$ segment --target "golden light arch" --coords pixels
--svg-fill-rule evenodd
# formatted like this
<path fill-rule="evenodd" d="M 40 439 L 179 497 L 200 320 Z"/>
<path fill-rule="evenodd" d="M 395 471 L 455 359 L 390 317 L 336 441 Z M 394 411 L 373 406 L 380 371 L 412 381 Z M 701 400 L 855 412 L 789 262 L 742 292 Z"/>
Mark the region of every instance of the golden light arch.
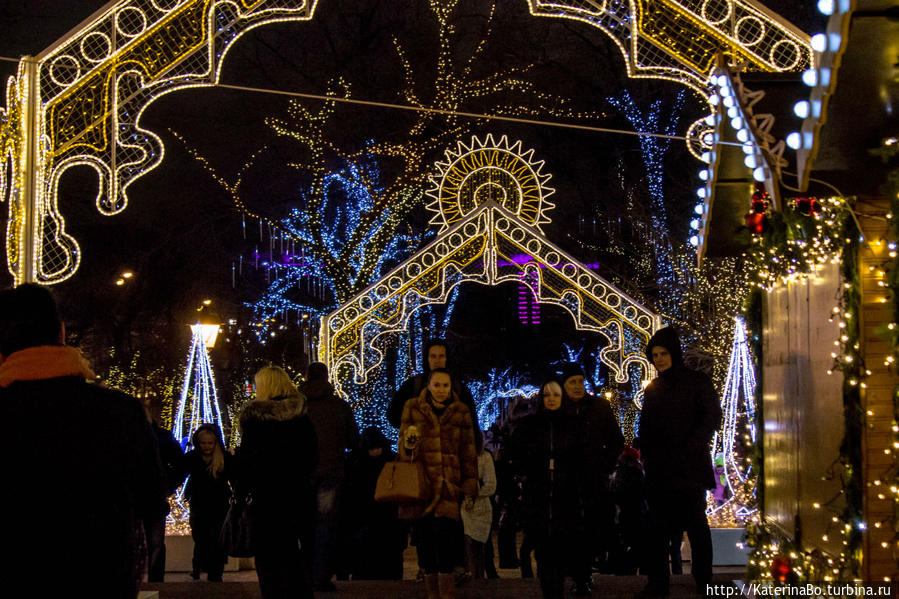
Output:
<path fill-rule="evenodd" d="M 158 135 L 140 126 L 141 113 L 157 98 L 183 88 L 217 85 L 225 55 L 244 32 L 278 21 L 309 21 L 314 15 L 318 0 L 117 0 L 106 5 L 59 42 L 37 56 L 22 59 L 16 77 L 8 81 L 6 106 L 0 110 L 0 201 L 9 202 L 6 241 L 8 266 L 16 284 L 29 281 L 52 285 L 73 276 L 81 262 L 78 242 L 67 232 L 57 193 L 62 173 L 77 165 L 95 169 L 100 183 L 95 206 L 104 215 L 115 215 L 128 205 L 128 186 L 161 163 L 165 150 Z M 624 58 L 630 76 L 673 80 L 710 96 L 709 80 L 716 52 L 759 71 L 799 70 L 813 66 L 814 57 L 807 36 L 752 0 L 636 0 L 613 2 L 606 0 L 525 0 L 534 16 L 573 19 L 603 31 L 616 43 Z M 706 131 L 694 125 L 688 133 L 695 143 Z"/>
<path fill-rule="evenodd" d="M 425 305 L 445 303 L 454 287 L 464 283 L 477 283 L 491 286 L 512 282 L 528 285 L 539 303 L 560 305 L 570 313 L 577 329 L 599 333 L 606 342 L 599 356 L 619 384 L 629 382 L 632 367 L 639 368 L 641 380 L 650 381 L 654 373 L 643 352 L 651 336 L 661 323 L 660 317 L 620 291 L 613 285 L 553 244 L 531 225 L 491 199 L 478 206 L 412 257 L 323 319 L 320 333 L 319 359 L 327 364 L 337 387 L 349 379 L 364 385 L 370 372 L 382 362 L 383 356 L 379 343 L 381 337 L 406 331 L 411 314 Z"/>
<path fill-rule="evenodd" d="M 439 227 L 438 236 L 428 245 L 321 320 L 319 360 L 327 364 L 336 388 L 341 391 L 345 380 L 364 385 L 370 372 L 383 361 L 382 340 L 407 330 L 413 312 L 429 304 L 445 304 L 454 288 L 466 282 L 492 286 L 512 281 L 528 286 L 538 303 L 559 305 L 570 313 L 577 330 L 597 332 L 605 341 L 599 357 L 618 383 L 629 383 L 636 369 L 644 383 L 655 374 L 643 351 L 662 319 L 548 240 L 539 225 L 551 222 L 546 213 L 554 206 L 545 199 L 555 191 L 548 186 L 551 176 L 542 172 L 543 161 L 533 162 L 533 150 L 523 151 L 521 142 L 510 143 L 506 136 L 496 138 L 491 134 L 481 139 L 474 135 L 469 143 L 458 141 L 456 149 L 447 150 L 443 162 L 438 160 L 428 195 L 435 200 L 428 207 L 437 214 L 431 222 Z"/>

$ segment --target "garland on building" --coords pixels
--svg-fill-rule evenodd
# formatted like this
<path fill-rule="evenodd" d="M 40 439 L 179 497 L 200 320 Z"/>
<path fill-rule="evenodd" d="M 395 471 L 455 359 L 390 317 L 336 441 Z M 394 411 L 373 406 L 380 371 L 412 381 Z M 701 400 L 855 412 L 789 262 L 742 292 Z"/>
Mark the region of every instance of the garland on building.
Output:
<path fill-rule="evenodd" d="M 885 360 L 885 367 L 895 367 L 899 361 L 899 261 L 895 241 L 889 245 L 891 262 L 883 266 L 886 277 L 884 284 L 892 296 L 893 315 L 890 322 L 877 331 L 890 343 L 890 351 Z M 892 443 L 893 465 L 889 472 L 883 477 L 890 492 L 894 503 L 892 523 L 893 535 L 891 541 L 894 557 L 899 564 L 899 514 L 899 453 L 899 399 L 899 384 L 892 392 L 893 412 L 891 428 L 893 434 Z M 899 138 L 890 137 L 883 140 L 879 148 L 872 150 L 872 154 L 880 156 L 885 163 L 894 162 L 894 168 L 888 173 L 883 191 L 889 202 L 889 211 L 886 215 L 891 227 L 892 239 L 899 239 L 899 220 L 895 216 L 899 211 L 899 165 L 895 165 L 895 161 L 899 154 Z M 880 527 L 889 523 L 878 522 L 873 525 Z"/>
<path fill-rule="evenodd" d="M 811 198 L 798 198 L 782 211 L 772 212 L 768 210 L 769 197 L 766 192 L 759 190 L 752 195 L 752 210 L 747 216 L 747 228 L 743 233 L 750 236 L 750 250 L 743 256 L 748 260 L 755 275 L 751 283 L 768 291 L 776 284 L 791 282 L 814 275 L 819 266 L 828 262 L 836 262 L 846 242 L 843 232 L 843 223 L 847 215 L 843 198 L 835 197 L 823 199 Z"/>
<path fill-rule="evenodd" d="M 752 245 L 746 257 L 752 262 L 757 277 L 754 283 L 760 290 L 770 290 L 775 285 L 814 276 L 819 266 L 827 262 L 840 263 L 843 286 L 839 305 L 834 308 L 832 318 L 838 318 L 841 334 L 831 371 L 843 372 L 844 437 L 838 457 L 829 475 L 841 479 L 841 490 L 837 495 L 814 503 L 813 508 L 833 511 L 831 523 L 822 540 L 827 542 L 832 534 L 839 534 L 843 544 L 839 556 L 827 555 L 819 549 L 806 550 L 793 539 L 786 539 L 765 523 L 763 513 L 756 514 L 746 526 L 744 542 L 750 549 L 748 572 L 749 579 L 785 583 L 808 581 L 840 581 L 857 580 L 861 561 L 862 535 L 866 525 L 863 519 L 863 504 L 861 439 L 863 422 L 860 389 L 864 387 L 865 370 L 859 344 L 859 315 L 861 296 L 858 262 L 859 232 L 851 217 L 844 197 L 815 200 L 800 198 L 780 214 L 764 214 L 764 226 L 752 234 Z M 760 306 L 754 294 L 748 303 L 747 317 L 756 333 L 760 328 Z M 756 413 L 758 430 L 764 431 L 763 415 L 761 409 Z M 760 466 L 764 463 L 761 452 L 763 444 L 760 439 L 756 461 Z"/>

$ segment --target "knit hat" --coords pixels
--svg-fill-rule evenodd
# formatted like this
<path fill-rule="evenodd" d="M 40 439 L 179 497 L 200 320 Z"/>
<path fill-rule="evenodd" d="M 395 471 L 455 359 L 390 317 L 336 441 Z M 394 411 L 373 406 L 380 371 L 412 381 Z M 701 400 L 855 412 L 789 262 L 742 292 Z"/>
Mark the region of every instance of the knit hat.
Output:
<path fill-rule="evenodd" d="M 319 380 L 328 381 L 328 370 L 327 365 L 321 362 L 313 362 L 308 365 L 306 377 L 308 383 Z"/>
<path fill-rule="evenodd" d="M 671 355 L 673 366 L 682 366 L 683 360 L 680 339 L 678 334 L 675 328 L 669 326 L 658 330 L 651 338 L 646 348 L 646 354 L 648 359 L 652 364 L 652 351 L 653 347 L 660 346 L 668 350 Z"/>
<path fill-rule="evenodd" d="M 561 375 L 559 379 L 563 386 L 566 380 L 574 376 L 584 376 L 584 372 L 582 368 L 578 363 L 569 362 L 562 365 Z"/>

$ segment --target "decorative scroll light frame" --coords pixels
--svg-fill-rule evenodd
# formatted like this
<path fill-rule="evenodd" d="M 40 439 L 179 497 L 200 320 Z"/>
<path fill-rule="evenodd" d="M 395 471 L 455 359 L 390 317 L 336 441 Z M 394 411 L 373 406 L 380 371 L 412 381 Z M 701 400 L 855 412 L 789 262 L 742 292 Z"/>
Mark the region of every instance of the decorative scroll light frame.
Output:
<path fill-rule="evenodd" d="M 139 125 L 142 113 L 153 101 L 174 90 L 217 85 L 226 53 L 244 33 L 260 26 L 281 21 L 307 21 L 313 18 L 318 0 L 122 0 L 110 2 L 61 41 L 34 58 L 23 58 L 16 77 L 7 87 L 7 107 L 0 110 L 0 174 L 8 169 L 13 176 L 0 178 L 0 200 L 10 202 L 6 241 L 8 266 L 16 284 L 29 281 L 52 285 L 73 276 L 80 264 L 80 247 L 66 231 L 57 193 L 61 177 L 70 167 L 85 166 L 95 169 L 100 183 L 95 205 L 103 215 L 114 215 L 126 209 L 129 185 L 161 163 L 165 150 L 159 136 Z M 712 59 L 716 51 L 752 69 L 771 71 L 802 70 L 813 66 L 814 56 L 807 36 L 752 0 L 636 0 L 625 2 L 602 0 L 527 0 L 531 15 L 573 19 L 597 28 L 610 36 L 622 52 L 630 76 L 672 80 L 689 86 L 708 99 Z M 700 144 L 704 130 L 697 126 L 690 129 L 691 149 Z"/>
<path fill-rule="evenodd" d="M 714 67 L 716 54 L 720 52 L 726 56 L 731 64 L 744 64 L 748 69 L 774 72 L 801 71 L 814 65 L 814 56 L 808 36 L 754 0 L 573 0 L 563 1 L 527 0 L 532 15 L 578 20 L 600 29 L 615 42 L 622 54 L 630 77 L 668 79 L 691 87 L 707 97 L 709 76 Z"/>
<path fill-rule="evenodd" d="M 654 331 L 660 327 L 660 318 L 546 239 L 533 227 L 492 200 L 482 204 L 411 258 L 342 306 L 321 320 L 319 359 L 327 364 L 336 381 L 348 380 L 347 369 L 352 369 L 356 384 L 365 384 L 368 375 L 384 358 L 378 342 L 380 336 L 405 330 L 414 311 L 426 305 L 444 303 L 455 286 L 468 281 L 492 286 L 507 282 L 528 285 L 539 303 L 560 305 L 571 313 L 577 329 L 593 331 L 603 336 L 607 343 L 599 356 L 619 383 L 629 382 L 632 367 L 639 367 L 642 381 L 651 381 L 652 371 L 643 349 Z"/>
<path fill-rule="evenodd" d="M 436 162 L 437 174 L 430 177 L 434 187 L 427 192 L 435 201 L 428 207 L 437 213 L 432 223 L 441 227 L 436 239 L 378 281 L 321 320 L 319 360 L 327 364 L 337 387 L 352 376 L 357 384 L 365 384 L 369 373 L 383 361 L 379 338 L 406 330 L 413 312 L 428 304 L 445 303 L 455 287 L 467 281 L 492 286 L 511 281 L 528 287 L 538 303 L 560 305 L 572 315 L 577 329 L 597 332 L 607 341 L 599 356 L 618 383 L 630 382 L 634 367 L 646 383 L 654 372 L 643 351 L 653 332 L 660 327 L 661 319 L 546 239 L 538 225 L 551 222 L 545 213 L 554 206 L 545 199 L 555 191 L 547 186 L 551 176 L 541 173 L 543 162 L 532 162 L 533 150 L 522 152 L 521 142 L 510 144 L 506 135 L 496 140 L 490 134 L 482 141 L 474 136 L 470 144 L 458 143 L 456 151 L 447 150 L 446 161 Z"/>
<path fill-rule="evenodd" d="M 100 188 L 95 201 L 99 213 L 110 216 L 125 210 L 128 200 L 127 186 L 160 164 L 165 154 L 161 138 L 140 125 L 141 114 L 154 100 L 179 89 L 216 85 L 226 54 L 243 34 L 259 26 L 281 21 L 311 20 L 318 0 L 122 0 L 108 4 L 63 40 L 36 57 L 25 57 L 20 64 L 17 77 L 7 88 L 7 109 L 0 113 L 0 172 L 9 165 L 15 174 L 11 181 L 0 181 L 0 199 L 10 201 L 7 235 L 7 262 L 16 284 L 29 281 L 52 285 L 73 276 L 80 264 L 80 249 L 76 240 L 65 232 L 65 221 L 59 209 L 58 187 L 62 175 L 70 168 L 87 165 L 97 173 Z"/>

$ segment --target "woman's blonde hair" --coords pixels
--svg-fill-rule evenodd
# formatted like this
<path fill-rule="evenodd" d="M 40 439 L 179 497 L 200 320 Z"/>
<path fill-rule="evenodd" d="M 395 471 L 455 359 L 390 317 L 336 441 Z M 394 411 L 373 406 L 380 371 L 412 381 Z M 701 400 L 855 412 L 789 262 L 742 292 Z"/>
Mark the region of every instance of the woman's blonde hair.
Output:
<path fill-rule="evenodd" d="M 257 399 L 264 400 L 298 396 L 299 392 L 287 373 L 281 367 L 275 366 L 267 366 L 260 369 L 256 374 L 254 378 L 255 382 Z"/>
<path fill-rule="evenodd" d="M 220 429 L 216 426 L 212 424 L 202 424 L 194 432 L 192 436 L 192 441 L 193 447 L 199 450 L 199 435 L 204 433 L 212 436 L 215 441 L 215 446 L 209 463 L 207 469 L 213 478 L 217 478 L 220 473 L 224 470 L 224 452 L 225 452 Z"/>

